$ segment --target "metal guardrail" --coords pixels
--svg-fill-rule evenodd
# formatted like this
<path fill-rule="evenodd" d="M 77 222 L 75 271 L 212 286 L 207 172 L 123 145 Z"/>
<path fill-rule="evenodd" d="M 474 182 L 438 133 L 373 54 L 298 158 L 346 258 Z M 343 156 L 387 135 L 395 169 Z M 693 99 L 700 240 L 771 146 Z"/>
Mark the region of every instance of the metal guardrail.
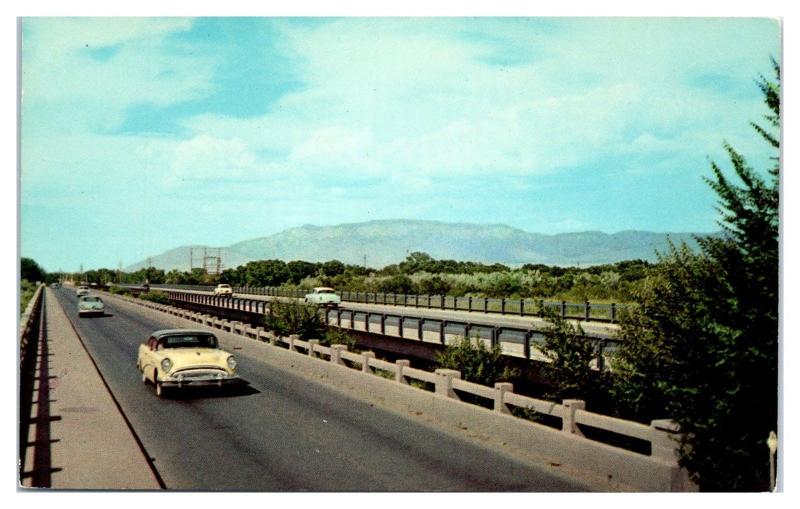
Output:
<path fill-rule="evenodd" d="M 445 345 L 454 338 L 468 338 L 486 341 L 491 348 L 500 345 L 503 354 L 533 360 L 543 360 L 538 347 L 545 343 L 545 330 L 529 327 L 499 326 L 480 322 L 411 316 L 394 313 L 372 312 L 336 308 L 338 309 L 326 309 L 323 316 L 326 325 L 344 329 L 379 334 L 383 336 Z M 256 299 L 243 298 L 239 296 L 227 297 L 196 293 L 199 289 L 185 290 L 161 287 L 161 289 L 171 301 L 189 303 L 256 314 L 265 314 L 269 312 L 269 301 Z M 602 369 L 604 361 L 604 353 L 615 350 L 618 342 L 613 338 L 584 335 L 584 339 L 594 342 L 597 366 Z M 357 323 L 363 324 L 363 328 L 357 328 Z M 130 286 L 135 289 L 142 287 Z"/>
<path fill-rule="evenodd" d="M 606 304 L 586 302 L 550 301 L 539 299 L 522 299 L 416 294 L 401 294 L 366 292 L 352 292 L 344 291 L 339 293 L 343 302 L 402 306 L 418 308 L 480 312 L 487 314 L 495 314 L 525 316 L 542 316 L 541 310 L 547 308 L 552 309 L 563 318 L 615 323 L 618 319 L 620 313 L 631 305 L 614 303 Z M 237 286 L 233 288 L 233 293 L 279 297 L 302 298 L 311 290 L 301 289 L 290 289 L 278 287 L 241 287 Z M 152 288 L 168 288 L 192 290 L 213 291 L 214 286 L 206 285 L 182 285 L 150 284 Z"/>

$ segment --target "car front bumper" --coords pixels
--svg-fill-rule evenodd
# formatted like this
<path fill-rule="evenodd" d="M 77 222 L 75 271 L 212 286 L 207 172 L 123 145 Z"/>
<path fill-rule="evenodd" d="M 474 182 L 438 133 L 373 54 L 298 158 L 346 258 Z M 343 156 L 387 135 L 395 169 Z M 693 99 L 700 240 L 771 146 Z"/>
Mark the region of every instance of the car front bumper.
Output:
<path fill-rule="evenodd" d="M 161 378 L 160 382 L 163 387 L 176 388 L 199 387 L 218 387 L 241 383 L 242 380 L 236 375 L 204 375 L 206 376 L 180 377 Z"/>

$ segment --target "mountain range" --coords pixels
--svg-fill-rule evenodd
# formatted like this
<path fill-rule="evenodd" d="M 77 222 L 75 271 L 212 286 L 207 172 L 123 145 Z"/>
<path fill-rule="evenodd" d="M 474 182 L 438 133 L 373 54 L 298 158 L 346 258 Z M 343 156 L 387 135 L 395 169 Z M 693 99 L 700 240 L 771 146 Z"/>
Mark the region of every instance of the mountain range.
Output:
<path fill-rule="evenodd" d="M 675 245 L 685 241 L 692 249 L 698 249 L 693 233 L 659 233 L 643 231 L 623 231 L 611 234 L 593 231 L 549 235 L 529 232 L 501 224 L 479 224 L 413 220 L 379 220 L 369 222 L 324 226 L 307 225 L 288 229 L 272 235 L 212 248 L 220 248 L 223 268 L 234 268 L 250 261 L 272 259 L 318 262 L 336 259 L 348 264 L 364 265 L 376 268 L 403 261 L 410 252 L 422 251 L 437 259 L 448 259 L 489 263 L 501 263 L 513 266 L 529 263 L 566 266 L 603 264 L 632 259 L 655 260 L 657 252 L 665 252 L 671 240 Z M 194 267 L 201 266 L 201 249 L 212 246 L 193 245 L 179 247 L 148 258 L 153 267 L 165 270 L 188 270 L 194 252 Z M 148 261 L 144 260 L 125 269 L 133 272 L 146 266 Z"/>

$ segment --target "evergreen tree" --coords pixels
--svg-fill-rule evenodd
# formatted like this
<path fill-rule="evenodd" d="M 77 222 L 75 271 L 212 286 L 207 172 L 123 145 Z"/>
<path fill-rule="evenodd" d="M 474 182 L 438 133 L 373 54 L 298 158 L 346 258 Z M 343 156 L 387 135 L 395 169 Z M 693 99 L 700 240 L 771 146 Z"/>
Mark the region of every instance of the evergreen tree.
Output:
<path fill-rule="evenodd" d="M 763 176 L 753 170 L 732 146 L 725 144 L 737 182 L 732 181 L 716 163 L 712 163 L 713 178 L 706 179 L 717 195 L 724 236 L 699 238 L 701 253 L 693 253 L 683 244 L 662 255 L 639 295 L 641 306 L 621 321 L 623 346 L 613 364 L 615 387 L 621 414 L 645 420 L 668 417 L 676 420 L 688 437 L 681 446 L 680 460 L 703 491 L 755 491 L 769 489 L 769 468 L 766 442 L 769 432 L 777 430 L 778 351 L 779 157 L 780 99 L 780 68 L 773 60 L 776 78 L 772 82 L 762 76 L 758 82 L 769 110 L 766 128 L 754 123 L 755 130 L 776 152 L 774 164 Z"/>

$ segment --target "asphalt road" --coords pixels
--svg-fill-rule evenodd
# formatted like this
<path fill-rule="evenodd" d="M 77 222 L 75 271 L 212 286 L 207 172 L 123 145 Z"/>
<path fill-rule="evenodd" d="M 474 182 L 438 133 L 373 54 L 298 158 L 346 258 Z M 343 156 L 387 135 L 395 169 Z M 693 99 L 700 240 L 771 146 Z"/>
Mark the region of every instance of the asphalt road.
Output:
<path fill-rule="evenodd" d="M 168 488 L 184 490 L 301 491 L 582 491 L 585 486 L 430 428 L 239 353 L 239 372 L 249 385 L 238 391 L 202 391 L 158 400 L 151 385 L 145 386 L 135 365 L 138 345 L 153 331 L 168 325 L 107 303 L 105 317 L 77 317 L 77 302 L 73 289 L 63 288 L 53 291 L 64 308 Z"/>

